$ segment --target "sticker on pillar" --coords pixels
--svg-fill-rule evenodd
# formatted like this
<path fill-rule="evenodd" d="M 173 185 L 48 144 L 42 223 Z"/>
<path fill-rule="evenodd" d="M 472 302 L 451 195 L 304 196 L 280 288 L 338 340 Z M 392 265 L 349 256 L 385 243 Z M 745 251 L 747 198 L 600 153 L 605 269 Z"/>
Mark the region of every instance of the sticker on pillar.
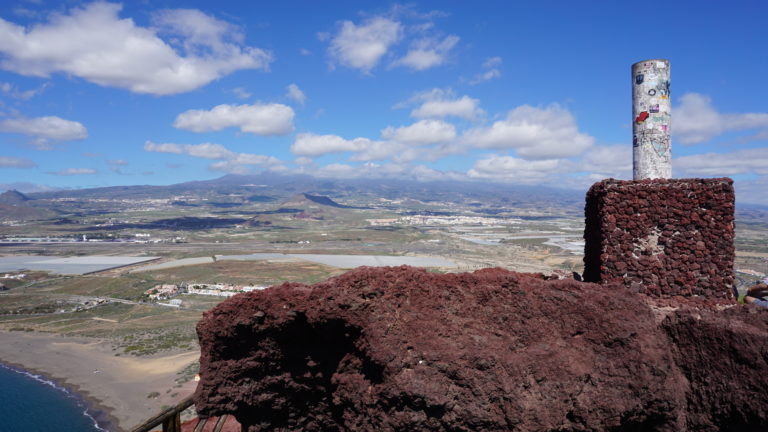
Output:
<path fill-rule="evenodd" d="M 645 111 L 643 111 L 637 116 L 636 120 L 635 120 L 637 124 L 641 124 L 646 120 L 648 119 L 649 115 L 649 113 Z"/>
<path fill-rule="evenodd" d="M 664 62 L 657 62 L 656 65 L 657 68 L 662 69 L 666 68 L 666 63 Z"/>
<path fill-rule="evenodd" d="M 650 110 L 649 108 L 650 113 L 659 113 L 659 104 L 654 104 L 656 105 L 651 105 Z"/>
<path fill-rule="evenodd" d="M 644 79 L 644 75 L 642 74 L 637 74 L 635 78 L 635 83 L 638 85 L 643 83 Z"/>
<path fill-rule="evenodd" d="M 657 95 L 656 94 L 656 90 L 654 89 L 649 89 L 648 91 L 648 95 L 653 96 Z"/>
<path fill-rule="evenodd" d="M 635 136 L 633 136 L 633 147 L 638 147 L 639 143 L 638 142 L 638 138 L 635 134 Z"/>
<path fill-rule="evenodd" d="M 669 125 L 664 124 L 662 125 L 661 126 L 662 131 L 667 132 L 668 126 Z"/>

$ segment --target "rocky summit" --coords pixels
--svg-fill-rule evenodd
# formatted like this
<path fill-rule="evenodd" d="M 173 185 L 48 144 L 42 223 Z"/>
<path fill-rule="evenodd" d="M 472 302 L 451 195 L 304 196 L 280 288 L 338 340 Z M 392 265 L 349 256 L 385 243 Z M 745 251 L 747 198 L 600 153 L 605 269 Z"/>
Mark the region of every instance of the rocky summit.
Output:
<path fill-rule="evenodd" d="M 202 417 L 232 413 L 247 431 L 481 431 L 686 431 L 767 430 L 768 421 L 768 311 L 740 305 L 722 311 L 654 307 L 649 298 L 620 285 L 583 283 L 572 280 L 548 280 L 542 275 L 516 273 L 497 268 L 459 274 L 437 274 L 404 266 L 385 268 L 361 268 L 312 286 L 288 283 L 259 292 L 237 295 L 206 313 L 197 328 L 201 346 L 201 380 L 194 400 Z"/>

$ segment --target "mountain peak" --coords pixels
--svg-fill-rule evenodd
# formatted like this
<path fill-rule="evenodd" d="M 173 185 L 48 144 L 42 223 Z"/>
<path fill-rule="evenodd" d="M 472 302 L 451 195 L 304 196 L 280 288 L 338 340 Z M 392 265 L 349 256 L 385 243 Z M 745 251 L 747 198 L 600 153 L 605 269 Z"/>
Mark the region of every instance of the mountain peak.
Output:
<path fill-rule="evenodd" d="M 336 202 L 330 198 L 326 196 L 318 195 L 314 195 L 307 193 L 299 193 L 290 198 L 284 205 L 299 205 L 312 203 L 330 207 L 341 208 L 349 208 L 349 206 L 343 205 Z"/>
<path fill-rule="evenodd" d="M 17 205 L 23 204 L 31 199 L 26 195 L 14 189 L 0 194 L 0 204 Z"/>

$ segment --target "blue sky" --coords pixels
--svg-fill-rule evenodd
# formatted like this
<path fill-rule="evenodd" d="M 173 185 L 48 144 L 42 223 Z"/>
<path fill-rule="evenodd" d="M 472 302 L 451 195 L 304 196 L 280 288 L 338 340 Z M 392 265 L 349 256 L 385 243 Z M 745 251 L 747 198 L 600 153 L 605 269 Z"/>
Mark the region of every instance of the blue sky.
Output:
<path fill-rule="evenodd" d="M 740 201 L 768 204 L 768 86 L 764 78 L 768 69 L 768 7 L 763 1 L 708 2 L 669 2 L 656 8 L 635 2 L 498 1 L 385 3 L 352 1 L 211 2 L 185 1 L 102 2 L 7 0 L 0 5 L 0 189 L 19 182 L 56 187 L 88 187 L 133 184 L 166 184 L 217 177 L 227 173 L 302 173 L 330 177 L 400 177 L 420 179 L 471 179 L 584 189 L 603 177 L 631 179 L 631 64 L 643 59 L 664 58 L 671 60 L 673 163 L 675 177 L 733 176 Z"/>

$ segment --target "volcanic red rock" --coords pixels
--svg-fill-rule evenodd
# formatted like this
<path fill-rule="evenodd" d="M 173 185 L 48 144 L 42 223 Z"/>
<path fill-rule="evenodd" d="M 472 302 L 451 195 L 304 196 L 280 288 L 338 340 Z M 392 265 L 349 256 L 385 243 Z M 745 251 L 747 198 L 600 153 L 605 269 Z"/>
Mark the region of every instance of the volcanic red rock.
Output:
<path fill-rule="evenodd" d="M 739 306 L 718 312 L 692 309 L 681 311 L 666 318 L 662 325 L 670 340 L 676 363 L 691 385 L 687 396 L 688 410 L 686 417 L 689 431 L 768 431 L 768 343 L 768 310 L 750 306 Z"/>
<path fill-rule="evenodd" d="M 585 211 L 586 220 L 585 233 L 584 280 L 591 282 L 619 283 L 655 297 L 694 296 L 717 299 L 724 303 L 733 303 L 734 268 L 734 196 L 733 181 L 728 178 L 711 179 L 661 179 L 630 181 L 608 179 L 594 184 L 587 193 Z"/>
<path fill-rule="evenodd" d="M 768 311 L 692 321 L 685 316 L 664 320 L 646 303 L 647 297 L 621 286 L 583 283 L 493 269 L 460 274 L 436 274 L 404 266 L 392 268 L 362 268 L 311 286 L 291 283 L 233 297 L 206 313 L 198 326 L 201 349 L 200 381 L 194 401 L 201 416 L 232 414 L 250 432 L 265 431 L 686 431 L 691 424 L 713 431 L 732 413 L 750 427 L 768 427 L 765 394 L 755 394 L 754 387 L 764 386 L 768 371 L 765 363 L 768 337 Z M 694 342 L 683 342 L 689 333 L 709 344 L 708 334 L 720 341 L 734 335 L 731 345 L 750 344 L 751 349 L 715 347 L 696 352 Z M 744 389 L 732 400 L 719 392 L 725 389 Z M 737 335 L 739 328 L 749 329 L 748 338 Z M 756 359 L 743 360 L 740 355 L 763 355 Z"/>

